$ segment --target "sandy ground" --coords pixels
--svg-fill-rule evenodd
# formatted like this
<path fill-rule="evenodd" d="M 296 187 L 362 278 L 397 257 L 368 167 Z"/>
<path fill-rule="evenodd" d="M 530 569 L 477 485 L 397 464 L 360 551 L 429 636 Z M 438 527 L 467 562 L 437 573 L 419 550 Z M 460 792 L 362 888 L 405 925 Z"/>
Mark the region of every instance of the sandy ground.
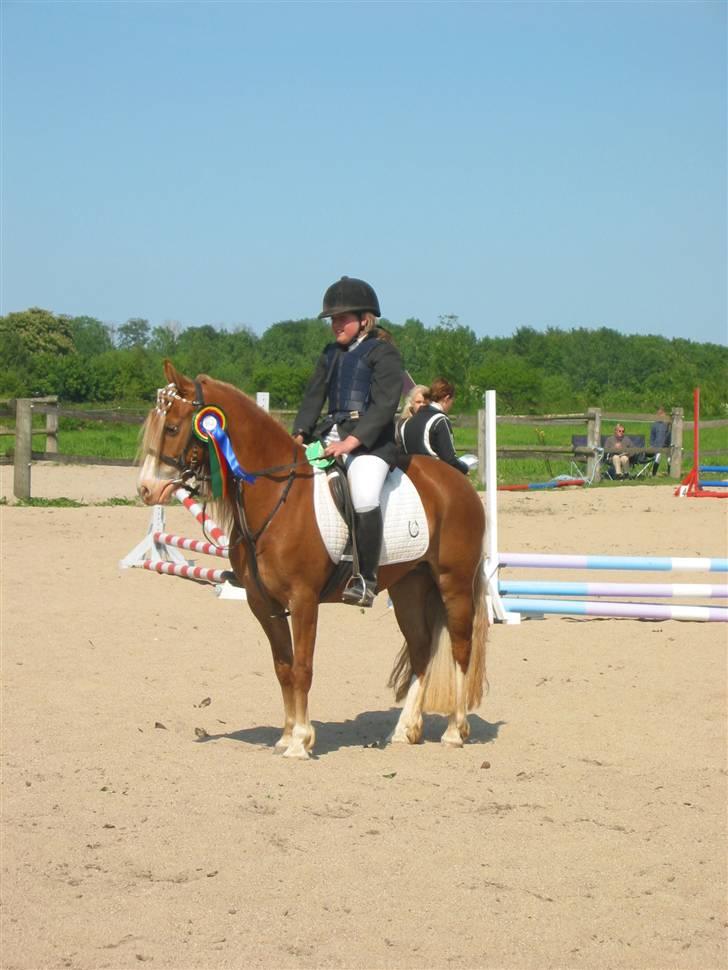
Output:
<path fill-rule="evenodd" d="M 323 608 L 311 705 L 318 734 L 317 757 L 306 763 L 284 761 L 270 752 L 281 723 L 281 704 L 266 643 L 244 603 L 219 601 L 209 587 L 116 566 L 146 532 L 150 512 L 142 507 L 2 508 L 2 823 L 2 970 L 173 968 L 433 968 L 717 970 L 726 966 L 726 627 L 722 624 L 553 618 L 492 629 L 488 656 L 489 695 L 472 719 L 473 739 L 461 752 L 440 747 L 443 719 L 431 718 L 421 746 L 376 748 L 398 716 L 385 682 L 401 640 L 383 596 L 368 615 L 339 605 Z M 611 490 L 502 494 L 500 529 L 503 550 L 726 556 L 726 503 L 675 499 L 670 488 L 625 487 Z M 95 502 L 134 494 L 133 470 L 34 466 L 33 495 Z M 198 527 L 181 507 L 168 512 L 169 528 L 198 537 Z M 1 494 L 10 495 L 12 469 L 4 467 Z"/>

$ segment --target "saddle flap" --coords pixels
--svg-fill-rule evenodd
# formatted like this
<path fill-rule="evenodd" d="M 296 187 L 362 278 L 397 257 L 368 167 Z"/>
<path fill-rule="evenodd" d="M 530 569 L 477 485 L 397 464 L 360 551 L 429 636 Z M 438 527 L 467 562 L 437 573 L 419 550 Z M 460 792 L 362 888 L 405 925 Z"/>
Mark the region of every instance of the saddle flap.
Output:
<path fill-rule="evenodd" d="M 381 502 L 384 531 L 380 564 L 384 565 L 415 560 L 424 555 L 429 545 L 429 528 L 423 504 L 417 491 L 410 479 L 397 467 L 387 477 L 381 495 Z M 350 535 L 344 512 L 340 512 L 332 496 L 332 489 L 349 491 L 343 481 L 336 482 L 335 476 L 344 474 L 335 468 L 330 474 L 317 470 L 314 474 L 314 507 L 318 528 L 332 562 L 339 563 Z"/>

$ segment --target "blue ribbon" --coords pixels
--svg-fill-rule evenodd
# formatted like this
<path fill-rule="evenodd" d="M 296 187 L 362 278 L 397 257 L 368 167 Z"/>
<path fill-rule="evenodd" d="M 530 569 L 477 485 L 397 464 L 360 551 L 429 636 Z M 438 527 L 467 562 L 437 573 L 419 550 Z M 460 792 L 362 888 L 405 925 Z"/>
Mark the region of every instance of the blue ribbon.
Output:
<path fill-rule="evenodd" d="M 218 444 L 221 452 L 226 460 L 229 468 L 234 477 L 242 480 L 248 483 L 254 483 L 256 480 L 256 476 L 245 471 L 238 461 L 229 438 L 225 430 L 216 422 L 213 427 L 205 426 L 205 430 L 213 437 Z"/>

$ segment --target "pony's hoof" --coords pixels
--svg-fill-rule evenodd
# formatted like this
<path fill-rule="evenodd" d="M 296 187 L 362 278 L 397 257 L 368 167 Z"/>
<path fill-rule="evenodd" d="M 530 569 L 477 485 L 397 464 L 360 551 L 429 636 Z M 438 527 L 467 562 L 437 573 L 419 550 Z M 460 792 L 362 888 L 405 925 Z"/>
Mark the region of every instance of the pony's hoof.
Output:
<path fill-rule="evenodd" d="M 302 744 L 291 744 L 283 753 L 283 757 L 286 758 L 302 760 L 307 760 L 311 757 L 308 752 Z"/>
<path fill-rule="evenodd" d="M 421 722 L 416 725 L 407 728 L 406 733 L 408 742 L 413 745 L 419 744 L 421 742 L 423 733 L 423 724 Z"/>
<path fill-rule="evenodd" d="M 455 748 L 461 748 L 465 745 L 459 731 L 455 730 L 456 731 L 446 731 L 441 738 L 441 744 L 448 747 Z"/>
<path fill-rule="evenodd" d="M 290 736 L 288 745 L 283 753 L 283 757 L 304 760 L 309 758 L 309 752 L 313 749 L 315 742 L 315 731 L 312 726 L 299 726 L 301 727 L 294 726 Z"/>

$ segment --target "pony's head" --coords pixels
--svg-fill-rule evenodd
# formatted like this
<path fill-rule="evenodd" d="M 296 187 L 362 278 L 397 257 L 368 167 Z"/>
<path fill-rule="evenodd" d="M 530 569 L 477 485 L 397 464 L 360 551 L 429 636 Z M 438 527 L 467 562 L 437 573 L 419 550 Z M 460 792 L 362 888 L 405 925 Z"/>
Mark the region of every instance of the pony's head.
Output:
<path fill-rule="evenodd" d="M 176 489 L 183 486 L 199 494 L 203 494 L 209 483 L 209 472 L 207 448 L 193 433 L 193 415 L 201 405 L 199 385 L 176 370 L 169 360 L 164 361 L 164 371 L 168 384 L 158 390 L 156 406 L 151 410 L 143 426 L 139 457 L 141 466 L 137 486 L 139 495 L 146 505 L 168 504 Z"/>

